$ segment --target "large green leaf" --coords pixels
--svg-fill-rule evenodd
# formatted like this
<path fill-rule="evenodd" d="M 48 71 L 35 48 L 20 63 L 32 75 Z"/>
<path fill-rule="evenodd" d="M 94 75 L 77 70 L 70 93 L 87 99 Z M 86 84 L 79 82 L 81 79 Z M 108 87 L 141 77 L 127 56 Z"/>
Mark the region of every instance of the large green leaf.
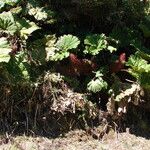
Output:
<path fill-rule="evenodd" d="M 68 50 L 77 48 L 77 47 L 80 43 L 79 39 L 75 36 L 71 35 L 64 35 L 62 36 L 58 39 L 58 40 L 56 44 L 56 48 L 57 48 L 61 51 L 67 51 Z"/>
<path fill-rule="evenodd" d="M 61 60 L 68 57 L 69 55 L 69 50 L 77 48 L 80 42 L 78 38 L 76 36 L 70 35 L 63 35 L 65 36 L 61 36 L 57 41 L 55 45 L 51 47 L 49 47 L 47 55 L 48 53 L 49 57 L 48 55 L 49 59 L 50 60 L 56 61 Z"/>
<path fill-rule="evenodd" d="M 21 36 L 22 37 L 26 39 L 27 39 L 30 34 L 35 31 L 41 28 L 39 27 L 33 22 L 29 22 L 28 20 L 21 18 L 22 19 L 15 17 L 15 19 L 11 12 L 5 12 L 1 14 L 0 15 L 0 32 L 4 32 L 9 33 L 13 35 L 15 32 L 19 31 Z"/>
<path fill-rule="evenodd" d="M 34 22 L 25 21 L 25 20 L 24 21 L 22 20 L 23 22 L 22 22 L 23 24 L 22 24 L 22 29 L 20 30 L 20 35 L 21 35 L 21 37 L 23 37 L 24 39 L 27 39 L 29 35 L 31 35 L 33 32 L 41 28 L 37 26 Z M 19 23 L 20 23 L 20 22 Z M 24 23 L 23 22 L 24 22 Z"/>
<path fill-rule="evenodd" d="M 22 0 L 1 0 L 0 3 L 0 10 L 3 8 L 7 5 L 14 6 Z"/>
<path fill-rule="evenodd" d="M 6 4 L 13 6 L 20 2 L 22 0 L 2 0 L 5 1 Z"/>
<path fill-rule="evenodd" d="M 90 81 L 87 85 L 87 89 L 92 92 L 94 93 L 99 92 L 103 89 L 107 89 L 108 84 L 107 83 L 105 80 L 104 81 L 102 77 L 103 77 L 102 71 L 105 71 L 103 70 L 99 71 L 97 71 L 95 75 L 95 78 Z"/>
<path fill-rule="evenodd" d="M 97 34 L 93 35 L 87 36 L 85 40 L 84 39 L 85 48 L 84 52 L 85 54 L 89 53 L 90 54 L 95 55 L 99 54 L 100 50 L 101 52 L 102 50 L 107 48 L 107 44 L 106 37 L 104 34 L 98 35 Z"/>
<path fill-rule="evenodd" d="M 125 64 L 130 67 L 132 67 L 128 69 L 128 72 L 137 79 L 137 81 L 141 86 L 145 88 L 149 88 L 150 90 L 150 64 L 148 64 L 148 62 L 140 57 L 135 55 L 131 55 L 127 63 Z"/>
<path fill-rule="evenodd" d="M 0 32 L 4 32 L 8 33 L 13 34 L 17 31 L 18 28 L 16 24 L 13 16 L 11 12 L 4 12 L 0 14 Z"/>
<path fill-rule="evenodd" d="M 103 89 L 106 89 L 107 87 L 107 82 L 106 82 L 101 78 L 102 79 L 99 78 L 95 80 L 92 80 L 88 83 L 87 88 L 88 90 L 93 92 L 94 93 L 99 92 Z"/>
<path fill-rule="evenodd" d="M 9 53 L 11 52 L 11 48 L 6 38 L 5 37 L 1 37 L 0 40 L 0 62 L 8 62 L 10 60 L 10 56 Z"/>
<path fill-rule="evenodd" d="M 26 11 L 29 15 L 34 17 L 35 19 L 39 21 L 43 21 L 49 23 L 54 23 L 56 21 L 55 18 L 55 12 L 46 7 L 47 6 L 43 7 L 42 4 L 39 2 L 41 1 L 29 0 L 28 1 L 28 2 L 27 6 Z"/>
<path fill-rule="evenodd" d="M 129 58 L 127 63 L 125 64 L 128 66 L 129 66 L 135 71 L 140 73 L 141 72 L 149 72 L 150 70 L 150 64 L 147 64 L 149 63 L 145 60 L 137 56 L 133 55 L 132 54 Z"/>
<path fill-rule="evenodd" d="M 29 81 L 30 77 L 29 72 L 30 69 L 31 71 L 31 68 L 27 61 L 26 56 L 27 55 L 23 52 L 19 52 L 16 56 L 15 54 L 15 57 L 11 57 L 11 58 L 7 65 L 7 69 L 10 75 L 11 74 L 15 83 L 16 82 L 17 82 L 25 80 L 25 81 Z"/>
<path fill-rule="evenodd" d="M 5 2 L 1 1 L 0 2 L 0 10 L 5 6 Z"/>

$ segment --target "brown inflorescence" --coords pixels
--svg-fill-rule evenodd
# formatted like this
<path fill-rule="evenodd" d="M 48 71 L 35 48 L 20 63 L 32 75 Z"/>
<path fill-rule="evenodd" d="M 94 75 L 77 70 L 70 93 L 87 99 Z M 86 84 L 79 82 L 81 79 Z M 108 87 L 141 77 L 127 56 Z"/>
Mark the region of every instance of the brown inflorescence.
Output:
<path fill-rule="evenodd" d="M 76 54 L 70 53 L 69 57 L 68 60 L 69 58 L 69 63 L 66 65 L 61 64 L 61 67 L 60 65 L 59 70 L 62 74 L 72 76 L 88 75 L 92 73 L 92 71 L 96 70 L 97 66 L 96 63 L 93 62 L 93 61 L 86 59 L 82 59 L 78 58 Z"/>
<path fill-rule="evenodd" d="M 112 73 L 116 73 L 120 71 L 122 71 L 120 70 L 124 68 L 124 64 L 126 60 L 126 54 L 125 53 L 121 53 L 119 57 L 115 62 L 110 65 L 110 72 Z"/>

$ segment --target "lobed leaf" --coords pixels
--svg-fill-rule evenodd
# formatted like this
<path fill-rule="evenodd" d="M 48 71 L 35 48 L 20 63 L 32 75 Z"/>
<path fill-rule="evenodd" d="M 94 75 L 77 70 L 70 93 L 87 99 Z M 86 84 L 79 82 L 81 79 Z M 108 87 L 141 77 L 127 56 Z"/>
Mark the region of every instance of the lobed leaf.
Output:
<path fill-rule="evenodd" d="M 63 59 L 68 57 L 69 55 L 69 50 L 77 48 L 80 43 L 79 39 L 75 36 L 68 34 L 70 35 L 65 35 L 60 37 L 57 41 L 55 45 L 51 47 L 51 46 L 49 47 L 47 55 L 48 53 L 49 57 L 48 55 L 49 59 L 50 60 L 56 61 L 60 60 L 64 60 Z"/>
<path fill-rule="evenodd" d="M 51 10 L 46 7 L 43 7 L 40 3 L 39 1 L 31 0 L 29 0 L 27 6 L 26 11 L 29 15 L 34 17 L 35 19 L 39 21 L 43 21 L 49 23 L 54 23 L 56 21 L 55 18 L 55 12 Z"/>
<path fill-rule="evenodd" d="M 11 52 L 11 48 L 6 38 L 2 37 L 1 39 L 0 37 L 0 62 L 9 62 L 10 58 L 9 52 L 10 53 Z"/>
<path fill-rule="evenodd" d="M 34 31 L 35 31 L 41 28 L 39 27 L 33 22 L 24 22 L 26 23 L 22 25 L 25 25 L 21 27 L 23 28 L 20 30 L 20 33 L 21 37 L 25 38 L 26 40 L 30 34 L 31 35 Z M 27 25 L 26 26 L 26 24 L 27 24 Z"/>
<path fill-rule="evenodd" d="M 79 39 L 75 36 L 68 34 L 69 35 L 64 35 L 59 38 L 56 44 L 56 48 L 57 48 L 61 51 L 67 51 L 68 50 L 77 48 L 77 47 L 80 43 Z"/>
<path fill-rule="evenodd" d="M 106 37 L 104 34 L 100 34 L 100 35 L 95 34 L 93 35 L 87 36 L 85 40 L 84 39 L 85 48 L 84 53 L 86 54 L 90 54 L 95 55 L 99 54 L 100 50 L 101 52 L 102 50 L 107 48 L 107 44 Z"/>
<path fill-rule="evenodd" d="M 101 78 L 97 78 L 95 81 L 94 79 L 89 82 L 87 86 L 87 88 L 88 90 L 93 92 L 94 93 L 99 92 L 103 89 L 107 89 L 107 82 L 105 81 Z"/>
<path fill-rule="evenodd" d="M 18 28 L 16 24 L 13 16 L 11 12 L 2 12 L 4 13 L 0 14 L 0 32 L 4 32 L 8 33 L 13 34 L 17 31 Z"/>
<path fill-rule="evenodd" d="M 133 55 L 132 54 L 129 58 L 127 63 L 125 64 L 128 66 L 129 66 L 135 71 L 140 73 L 141 72 L 149 72 L 150 70 L 150 64 L 147 64 L 149 63 L 145 60 L 137 56 Z"/>
<path fill-rule="evenodd" d="M 4 0 L 6 4 L 13 6 L 20 2 L 22 0 Z"/>
<path fill-rule="evenodd" d="M 102 77 L 103 77 L 104 70 L 105 72 L 104 68 L 101 69 L 95 72 L 95 76 L 87 85 L 87 89 L 92 92 L 94 93 L 99 92 L 103 89 L 107 89 L 108 84 L 107 83 L 105 80 L 104 81 Z"/>

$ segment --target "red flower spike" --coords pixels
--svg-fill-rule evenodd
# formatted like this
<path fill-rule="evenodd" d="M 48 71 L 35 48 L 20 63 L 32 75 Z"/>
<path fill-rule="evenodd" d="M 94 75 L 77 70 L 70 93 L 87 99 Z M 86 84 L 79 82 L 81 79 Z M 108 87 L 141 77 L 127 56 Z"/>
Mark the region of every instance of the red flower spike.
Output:
<path fill-rule="evenodd" d="M 79 58 L 76 57 L 78 56 L 72 53 L 70 53 L 69 58 L 71 64 L 75 66 L 81 65 L 82 62 L 81 61 Z"/>
<path fill-rule="evenodd" d="M 121 53 L 119 57 L 119 61 L 123 63 L 125 63 L 126 59 L 126 54 L 125 53 Z"/>
<path fill-rule="evenodd" d="M 122 71 L 120 70 L 124 68 L 124 64 L 126 60 L 126 54 L 125 53 L 121 53 L 118 60 L 117 60 L 112 64 L 110 66 L 110 72 L 112 73 L 116 73 L 120 71 Z"/>
<path fill-rule="evenodd" d="M 66 75 L 73 77 L 85 75 L 90 75 L 92 72 L 93 71 L 97 69 L 97 64 L 90 60 L 86 59 L 80 59 L 77 57 L 78 56 L 72 53 L 71 52 L 69 56 L 68 60 L 69 58 L 69 63 L 67 64 L 61 64 L 61 67 L 59 63 L 59 66 L 57 68 L 58 71 L 63 74 Z"/>
<path fill-rule="evenodd" d="M 69 57 L 70 65 L 72 66 L 70 66 L 76 75 L 88 75 L 92 73 L 92 71 L 93 71 L 95 70 L 97 65 L 91 61 L 87 59 L 79 59 L 77 56 L 77 55 L 70 53 Z"/>

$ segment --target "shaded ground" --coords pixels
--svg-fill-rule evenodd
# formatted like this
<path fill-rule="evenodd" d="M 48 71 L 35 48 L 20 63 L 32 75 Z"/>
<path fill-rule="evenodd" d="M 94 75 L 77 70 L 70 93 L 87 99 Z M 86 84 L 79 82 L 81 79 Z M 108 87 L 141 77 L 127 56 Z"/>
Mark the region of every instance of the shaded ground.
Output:
<path fill-rule="evenodd" d="M 104 136 L 104 139 L 100 141 L 93 138 L 84 131 L 80 130 L 75 130 L 77 131 L 72 131 L 61 137 L 56 138 L 54 139 L 50 139 L 42 137 L 35 137 L 37 138 L 24 136 L 13 137 L 8 140 L 1 138 L 0 149 L 1 150 L 150 150 L 150 140 L 127 133 L 129 132 L 116 134 L 111 134 Z"/>

